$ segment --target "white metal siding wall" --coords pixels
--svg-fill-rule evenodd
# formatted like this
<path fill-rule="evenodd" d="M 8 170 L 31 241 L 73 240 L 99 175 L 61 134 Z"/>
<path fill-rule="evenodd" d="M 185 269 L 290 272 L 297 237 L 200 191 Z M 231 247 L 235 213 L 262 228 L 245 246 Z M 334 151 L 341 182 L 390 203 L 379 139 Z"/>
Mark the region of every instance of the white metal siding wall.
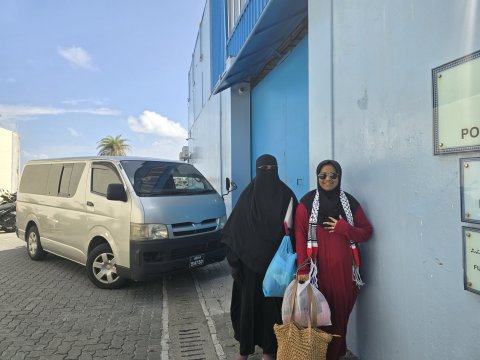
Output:
<path fill-rule="evenodd" d="M 221 192 L 222 188 L 221 171 L 220 146 L 221 131 L 220 124 L 220 118 L 221 114 L 220 109 L 220 96 L 215 96 L 207 103 L 191 130 L 191 134 L 192 138 L 189 142 L 190 149 L 192 153 L 192 162 L 210 181 L 217 191 Z"/>
<path fill-rule="evenodd" d="M 343 188 L 357 197 L 374 225 L 374 237 L 362 247 L 363 272 L 367 285 L 363 288 L 350 324 L 349 345 L 364 360 L 449 359 L 463 359 L 476 360 L 480 358 L 479 317 L 480 296 L 463 290 L 462 247 L 460 208 L 459 157 L 480 156 L 476 153 L 433 156 L 432 86 L 431 69 L 480 49 L 480 5 L 478 1 L 458 0 L 417 1 L 379 0 L 364 2 L 310 0 L 309 7 L 310 67 L 328 68 L 333 64 L 333 82 L 321 82 L 329 77 L 320 71 L 310 71 L 310 112 L 320 116 L 310 117 L 311 127 L 330 127 L 328 113 L 333 113 L 332 137 L 318 138 L 318 142 L 333 143 L 331 149 L 316 147 L 322 154 L 310 154 L 319 158 L 334 156 L 344 169 Z M 331 109 L 319 109 L 313 97 L 328 105 L 328 99 L 333 99 Z M 333 44 L 322 32 L 332 34 Z M 327 18 L 332 5 L 333 18 Z"/>
<path fill-rule="evenodd" d="M 210 35 L 210 20 L 209 11 L 205 11 L 199 27 L 199 30 L 196 41 L 188 78 L 189 84 L 189 96 L 188 100 L 189 114 L 189 127 L 191 127 L 203 109 L 210 97 L 211 91 L 210 79 L 211 75 L 210 62 L 210 49 L 211 45 L 209 33 Z M 209 5 L 207 4 L 205 9 L 209 9 Z"/>
<path fill-rule="evenodd" d="M 225 197 L 227 211 L 230 212 L 240 193 L 250 181 L 250 93 L 248 84 L 241 84 L 243 91 L 239 92 L 237 86 L 232 90 L 228 89 L 211 97 L 210 81 L 211 63 L 210 50 L 211 44 L 209 36 L 210 16 L 209 11 L 205 11 L 202 19 L 189 73 L 189 149 L 192 156 L 191 161 L 207 178 L 219 193 L 226 193 L 225 180 L 227 176 L 238 185 L 238 190 Z M 205 9 L 209 9 L 210 5 L 208 1 Z"/>
<path fill-rule="evenodd" d="M 19 167 L 19 139 L 18 134 L 6 129 L 0 128 L 0 188 L 12 192 L 16 192 L 18 187 Z"/>

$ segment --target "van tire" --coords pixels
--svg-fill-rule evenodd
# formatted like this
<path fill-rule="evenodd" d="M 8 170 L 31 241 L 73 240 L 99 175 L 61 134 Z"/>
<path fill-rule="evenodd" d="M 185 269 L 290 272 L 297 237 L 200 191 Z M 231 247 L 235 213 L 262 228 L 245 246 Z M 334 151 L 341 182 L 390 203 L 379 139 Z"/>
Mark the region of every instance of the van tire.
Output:
<path fill-rule="evenodd" d="M 33 260 L 42 260 L 46 257 L 47 253 L 43 248 L 41 244 L 39 232 L 37 227 L 34 225 L 28 229 L 27 238 L 27 250 L 29 257 Z"/>
<path fill-rule="evenodd" d="M 100 244 L 93 249 L 88 255 L 86 266 L 87 275 L 92 282 L 98 287 L 104 289 L 116 289 L 125 285 L 126 279 L 118 275 L 116 268 L 116 260 L 112 251 L 108 244 Z"/>

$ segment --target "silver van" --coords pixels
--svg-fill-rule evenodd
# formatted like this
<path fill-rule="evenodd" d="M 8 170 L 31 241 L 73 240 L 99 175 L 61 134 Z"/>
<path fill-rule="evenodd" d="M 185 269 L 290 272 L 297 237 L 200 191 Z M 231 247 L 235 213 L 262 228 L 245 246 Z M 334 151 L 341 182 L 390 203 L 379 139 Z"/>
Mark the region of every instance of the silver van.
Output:
<path fill-rule="evenodd" d="M 40 160 L 29 161 L 24 167 L 17 196 L 17 236 L 27 242 L 27 250 L 31 259 L 40 260 L 50 253 L 66 258 L 86 266 L 87 274 L 91 281 L 100 288 L 117 288 L 123 285 L 127 279 L 140 280 L 169 271 L 192 268 L 223 260 L 225 256 L 225 248 L 220 242 L 220 233 L 226 221 L 226 211 L 222 197 L 195 167 L 188 163 L 147 158 L 125 157 L 89 157 Z"/>

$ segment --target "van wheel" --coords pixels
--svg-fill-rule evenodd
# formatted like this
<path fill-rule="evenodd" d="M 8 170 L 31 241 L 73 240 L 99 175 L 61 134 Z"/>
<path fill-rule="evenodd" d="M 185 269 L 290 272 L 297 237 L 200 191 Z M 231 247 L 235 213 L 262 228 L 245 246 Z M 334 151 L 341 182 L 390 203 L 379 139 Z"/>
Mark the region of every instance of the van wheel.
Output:
<path fill-rule="evenodd" d="M 37 227 L 34 225 L 29 228 L 27 235 L 27 249 L 29 257 L 33 260 L 41 260 L 45 258 L 48 253 L 44 251 L 40 241 L 40 236 Z"/>
<path fill-rule="evenodd" d="M 98 287 L 104 289 L 114 289 L 122 287 L 125 284 L 126 280 L 117 274 L 116 265 L 116 260 L 112 251 L 108 244 L 101 244 L 96 247 L 89 253 L 86 265 L 88 278 Z"/>

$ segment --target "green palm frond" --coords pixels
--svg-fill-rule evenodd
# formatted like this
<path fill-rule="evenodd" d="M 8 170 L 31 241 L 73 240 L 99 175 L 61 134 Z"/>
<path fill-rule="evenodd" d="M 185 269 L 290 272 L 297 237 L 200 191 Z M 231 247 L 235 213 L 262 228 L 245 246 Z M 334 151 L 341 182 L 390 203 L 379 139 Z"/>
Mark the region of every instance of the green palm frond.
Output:
<path fill-rule="evenodd" d="M 130 150 L 130 146 L 126 143 L 130 140 L 123 139 L 121 135 L 117 135 L 116 137 L 111 136 L 107 136 L 103 138 L 97 142 L 98 156 L 127 156 L 127 150 Z"/>

